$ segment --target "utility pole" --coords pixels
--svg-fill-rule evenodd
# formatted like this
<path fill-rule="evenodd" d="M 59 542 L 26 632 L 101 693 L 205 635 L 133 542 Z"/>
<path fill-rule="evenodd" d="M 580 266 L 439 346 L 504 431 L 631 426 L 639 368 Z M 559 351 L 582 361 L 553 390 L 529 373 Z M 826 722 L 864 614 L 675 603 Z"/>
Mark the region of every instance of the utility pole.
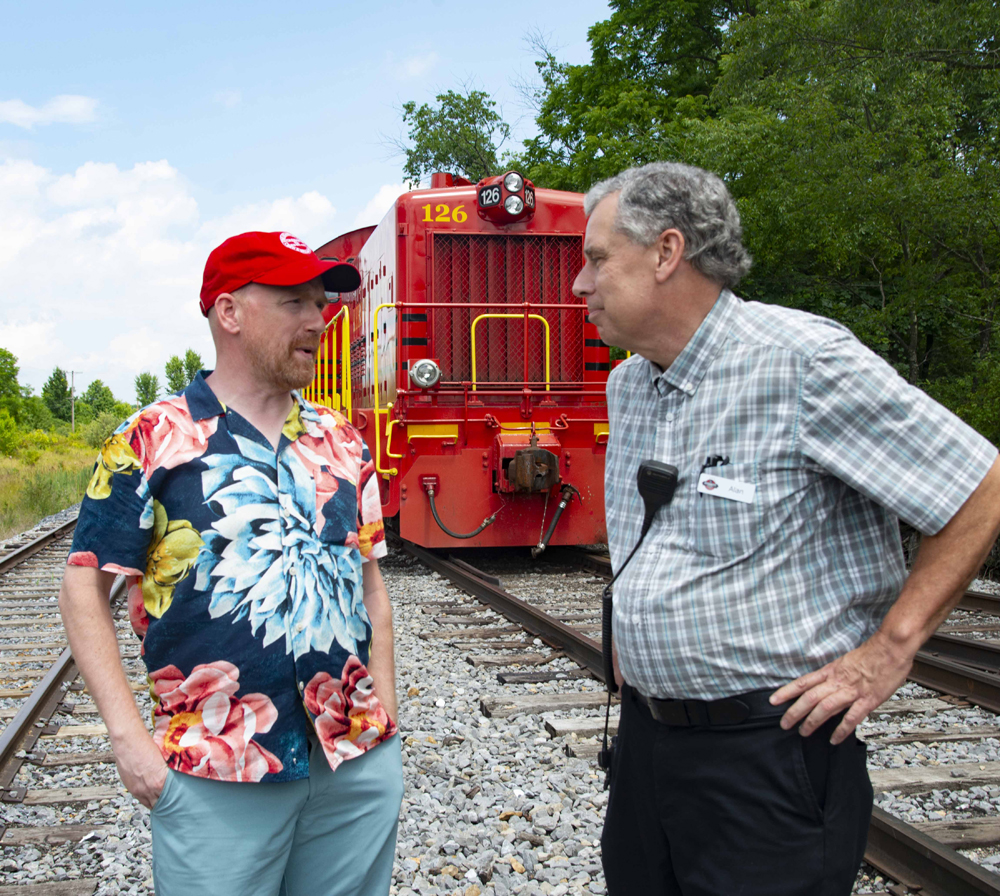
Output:
<path fill-rule="evenodd" d="M 75 432 L 75 373 L 80 372 L 82 376 L 83 371 L 70 371 L 71 375 L 71 432 Z"/>

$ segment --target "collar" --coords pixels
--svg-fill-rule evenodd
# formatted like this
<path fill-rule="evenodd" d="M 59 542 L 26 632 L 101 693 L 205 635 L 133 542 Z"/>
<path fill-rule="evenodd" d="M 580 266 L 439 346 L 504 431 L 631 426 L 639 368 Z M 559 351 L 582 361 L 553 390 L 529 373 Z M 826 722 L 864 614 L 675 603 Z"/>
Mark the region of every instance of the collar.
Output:
<path fill-rule="evenodd" d="M 649 361 L 651 381 L 661 396 L 671 387 L 689 395 L 693 395 L 722 346 L 733 316 L 739 308 L 740 301 L 729 289 L 723 289 L 710 311 L 684 348 L 669 367 L 663 371 L 655 364 Z"/>
<path fill-rule="evenodd" d="M 204 380 L 213 371 L 200 371 L 182 393 L 187 401 L 189 411 L 194 422 L 225 414 L 227 409 Z M 306 430 L 300 421 L 304 419 L 319 424 L 319 415 L 301 396 L 297 390 L 292 390 L 290 394 L 294 401 L 282 431 L 289 441 L 294 441 Z"/>
<path fill-rule="evenodd" d="M 226 409 L 206 382 L 204 378 L 213 371 L 201 370 L 183 392 L 183 395 L 187 401 L 189 412 L 193 420 L 197 422 L 208 418 L 225 414 Z"/>

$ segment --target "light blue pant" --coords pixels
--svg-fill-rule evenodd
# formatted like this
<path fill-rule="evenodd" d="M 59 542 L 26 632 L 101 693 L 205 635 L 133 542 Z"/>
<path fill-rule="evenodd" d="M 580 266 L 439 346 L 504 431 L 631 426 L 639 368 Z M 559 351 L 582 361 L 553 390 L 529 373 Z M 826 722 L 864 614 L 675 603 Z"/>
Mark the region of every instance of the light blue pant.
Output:
<path fill-rule="evenodd" d="M 399 735 L 331 771 L 317 742 L 310 743 L 310 778 L 291 782 L 254 784 L 220 782 L 169 771 L 165 787 L 151 814 L 153 846 L 153 873 L 156 896 L 378 896 L 389 893 L 403 785 Z"/>

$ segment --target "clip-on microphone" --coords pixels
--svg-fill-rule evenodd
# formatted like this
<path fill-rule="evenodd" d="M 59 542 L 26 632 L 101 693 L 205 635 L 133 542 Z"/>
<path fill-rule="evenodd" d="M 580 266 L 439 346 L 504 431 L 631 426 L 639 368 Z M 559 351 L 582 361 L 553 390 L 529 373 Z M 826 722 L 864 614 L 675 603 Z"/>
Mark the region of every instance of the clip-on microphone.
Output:
<path fill-rule="evenodd" d="M 637 487 L 645 506 L 645 513 L 640 538 L 623 564 L 604 588 L 602 599 L 602 652 L 605 682 L 608 690 L 608 700 L 603 745 L 598 755 L 598 764 L 602 769 L 610 770 L 611 752 L 608 747 L 607 736 L 611 697 L 618 689 L 614 673 L 612 646 L 612 629 L 613 609 L 612 586 L 637 552 L 650 528 L 657 511 L 671 502 L 677 484 L 678 470 L 675 466 L 652 460 L 646 460 L 640 464 L 637 475 Z M 605 788 L 609 785 L 606 779 Z"/>

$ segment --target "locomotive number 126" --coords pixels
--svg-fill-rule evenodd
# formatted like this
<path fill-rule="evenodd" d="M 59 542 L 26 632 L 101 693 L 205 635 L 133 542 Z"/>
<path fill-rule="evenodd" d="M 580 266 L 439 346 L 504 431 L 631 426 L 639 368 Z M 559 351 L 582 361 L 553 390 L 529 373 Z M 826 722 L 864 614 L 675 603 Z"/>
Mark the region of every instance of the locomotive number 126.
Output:
<path fill-rule="evenodd" d="M 463 206 L 459 206 L 451 207 L 444 204 L 433 205 L 434 215 L 432 218 L 432 204 L 427 204 L 421 207 L 424 212 L 423 222 L 449 222 L 464 223 L 467 219 L 467 214 Z"/>

